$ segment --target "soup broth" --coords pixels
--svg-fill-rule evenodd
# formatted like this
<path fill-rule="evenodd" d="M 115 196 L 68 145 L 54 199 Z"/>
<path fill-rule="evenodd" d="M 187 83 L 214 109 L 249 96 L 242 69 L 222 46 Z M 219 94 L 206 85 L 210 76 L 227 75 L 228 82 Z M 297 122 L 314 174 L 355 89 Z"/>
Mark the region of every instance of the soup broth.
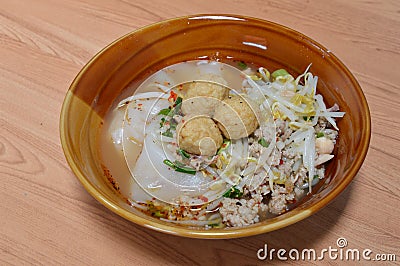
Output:
<path fill-rule="evenodd" d="M 100 152 L 104 168 L 111 173 L 121 195 L 127 199 L 133 207 L 162 220 L 187 226 L 198 226 L 207 228 L 245 226 L 286 212 L 304 195 L 311 192 L 311 187 L 324 177 L 324 164 L 332 158 L 338 132 L 335 119 L 344 115 L 336 105 L 326 109 L 322 96 L 317 93 L 317 79 L 307 70 L 298 77 L 294 77 L 285 70 L 279 69 L 270 73 L 267 69 L 242 62 L 232 62 L 228 64 L 213 61 L 198 60 L 180 63 L 164 68 L 151 76 L 135 90 L 133 96 L 116 101 L 115 105 L 107 115 L 100 133 Z"/>

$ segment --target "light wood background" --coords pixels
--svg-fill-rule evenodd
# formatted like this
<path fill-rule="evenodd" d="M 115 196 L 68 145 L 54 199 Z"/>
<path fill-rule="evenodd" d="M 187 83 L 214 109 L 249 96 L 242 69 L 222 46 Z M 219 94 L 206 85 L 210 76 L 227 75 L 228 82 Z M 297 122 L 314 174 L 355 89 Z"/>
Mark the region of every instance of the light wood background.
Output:
<path fill-rule="evenodd" d="M 268 261 L 258 261 L 256 252 L 266 244 L 271 248 L 314 248 L 318 250 L 336 246 L 337 237 L 346 237 L 349 248 L 370 249 L 375 253 L 395 253 L 400 262 L 400 184 L 400 82 L 400 0 L 365 1 L 357 0 L 258 1 L 254 0 L 215 1 L 107 0 L 0 0 L 0 256 L 0 264 L 131 265 L 265 265 Z M 109 211 L 89 195 L 70 171 L 62 152 L 58 133 L 60 108 L 67 90 L 75 75 L 94 54 L 115 39 L 142 26 L 168 18 L 195 13 L 234 13 L 267 19 L 293 28 L 313 38 L 333 51 L 352 71 L 360 83 L 368 100 L 372 116 L 372 139 L 368 155 L 362 168 L 350 186 L 326 208 L 309 218 L 292 226 L 267 234 L 242 239 L 210 241 L 180 238 L 145 229 L 123 219 Z M 338 264 L 343 262 L 325 259 L 323 263 Z"/>

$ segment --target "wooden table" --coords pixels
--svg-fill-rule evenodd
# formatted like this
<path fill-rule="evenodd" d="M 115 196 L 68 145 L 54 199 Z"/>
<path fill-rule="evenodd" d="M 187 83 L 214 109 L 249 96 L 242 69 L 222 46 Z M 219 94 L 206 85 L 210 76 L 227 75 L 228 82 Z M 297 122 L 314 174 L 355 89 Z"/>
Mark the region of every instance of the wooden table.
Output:
<path fill-rule="evenodd" d="M 257 259 L 257 251 L 266 244 L 272 249 L 311 248 L 321 250 L 330 246 L 335 247 L 339 236 L 347 239 L 349 248 L 370 249 L 375 253 L 395 253 L 400 262 L 399 196 L 400 150 L 400 87 L 399 83 L 400 43 L 400 2 L 396 0 L 364 1 L 360 0 L 256 1 L 224 1 L 144 0 L 76 0 L 62 1 L 40 0 L 0 0 L 0 175 L 0 264 L 22 264 L 155 265 L 192 264 L 215 265 L 250 265 L 268 263 Z M 309 218 L 292 226 L 268 234 L 233 240 L 196 240 L 171 236 L 145 229 L 121 218 L 105 208 L 87 193 L 68 167 L 61 148 L 58 130 L 60 109 L 67 90 L 75 75 L 94 54 L 115 39 L 142 26 L 168 18 L 195 13 L 234 13 L 267 19 L 293 28 L 320 42 L 336 54 L 352 71 L 360 83 L 368 100 L 372 116 L 372 139 L 368 155 L 362 168 L 350 186 L 326 208 Z M 342 261 L 325 259 L 324 263 L 338 264 Z M 299 263 L 289 259 L 290 264 Z"/>

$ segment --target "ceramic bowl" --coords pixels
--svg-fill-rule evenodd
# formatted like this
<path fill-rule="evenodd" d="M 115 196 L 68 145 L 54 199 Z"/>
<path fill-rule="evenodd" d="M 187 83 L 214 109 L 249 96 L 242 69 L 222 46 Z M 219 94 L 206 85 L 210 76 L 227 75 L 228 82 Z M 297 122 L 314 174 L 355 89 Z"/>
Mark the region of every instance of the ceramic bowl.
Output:
<path fill-rule="evenodd" d="M 159 22 L 134 31 L 115 41 L 95 55 L 80 72 L 71 85 L 63 104 L 60 121 L 61 142 L 67 160 L 72 170 L 87 191 L 97 200 L 109 209 L 122 217 L 142 226 L 166 233 L 195 238 L 230 238 L 254 235 L 269 232 L 292 224 L 308 217 L 328 204 L 348 186 L 360 168 L 366 155 L 370 138 L 370 114 L 365 97 L 356 79 L 344 64 L 331 52 L 319 43 L 300 33 L 289 28 L 264 20 L 234 15 L 192 15 Z M 112 187 L 103 173 L 98 153 L 98 130 L 113 102 L 124 90 L 128 85 L 137 86 L 150 75 L 166 66 L 179 62 L 206 58 L 223 62 L 228 59 L 241 60 L 274 69 L 282 67 L 295 74 L 300 74 L 312 62 L 312 73 L 319 77 L 318 90 L 323 96 L 328 106 L 337 103 L 346 114 L 343 119 L 338 120 L 340 134 L 335 151 L 335 157 L 326 167 L 326 179 L 313 188 L 313 193 L 305 198 L 296 208 L 279 216 L 247 227 L 204 230 L 188 228 L 160 221 L 132 208 Z"/>

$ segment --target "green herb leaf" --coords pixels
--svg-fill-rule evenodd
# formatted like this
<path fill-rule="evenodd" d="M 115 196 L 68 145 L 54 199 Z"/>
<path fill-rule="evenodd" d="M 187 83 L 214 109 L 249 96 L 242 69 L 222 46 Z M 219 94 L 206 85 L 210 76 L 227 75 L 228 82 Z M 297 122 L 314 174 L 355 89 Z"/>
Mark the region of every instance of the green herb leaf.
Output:
<path fill-rule="evenodd" d="M 223 197 L 230 198 L 239 198 L 243 196 L 243 192 L 241 191 L 237 188 L 233 186 L 234 187 L 232 187 L 227 191 L 223 194 Z"/>
<path fill-rule="evenodd" d="M 174 104 L 174 106 L 177 106 L 181 104 L 183 99 L 181 97 L 177 97 L 177 99 Z"/>
<path fill-rule="evenodd" d="M 160 110 L 158 114 L 161 115 L 173 117 L 172 116 L 179 113 L 180 112 L 181 104 L 183 99 L 181 97 L 177 97 L 177 98 L 173 106 L 173 108 L 171 107 Z"/>
<path fill-rule="evenodd" d="M 166 119 L 165 118 L 161 118 L 160 127 L 160 128 L 163 127 L 166 121 Z"/>
<path fill-rule="evenodd" d="M 168 130 L 162 133 L 160 133 L 164 136 L 172 138 L 173 136 L 173 134 L 170 130 L 169 128 Z"/>
<path fill-rule="evenodd" d="M 173 108 L 173 112 L 171 112 L 170 116 L 172 116 L 180 113 L 182 101 L 183 99 L 181 97 L 177 97 L 176 101 L 174 103 Z"/>
<path fill-rule="evenodd" d="M 269 143 L 263 138 L 261 138 L 258 142 L 261 146 L 262 144 L 262 146 L 267 148 L 269 145 Z"/>
<path fill-rule="evenodd" d="M 158 114 L 160 115 L 171 116 L 172 116 L 172 113 L 170 108 L 167 108 L 160 110 Z"/>

